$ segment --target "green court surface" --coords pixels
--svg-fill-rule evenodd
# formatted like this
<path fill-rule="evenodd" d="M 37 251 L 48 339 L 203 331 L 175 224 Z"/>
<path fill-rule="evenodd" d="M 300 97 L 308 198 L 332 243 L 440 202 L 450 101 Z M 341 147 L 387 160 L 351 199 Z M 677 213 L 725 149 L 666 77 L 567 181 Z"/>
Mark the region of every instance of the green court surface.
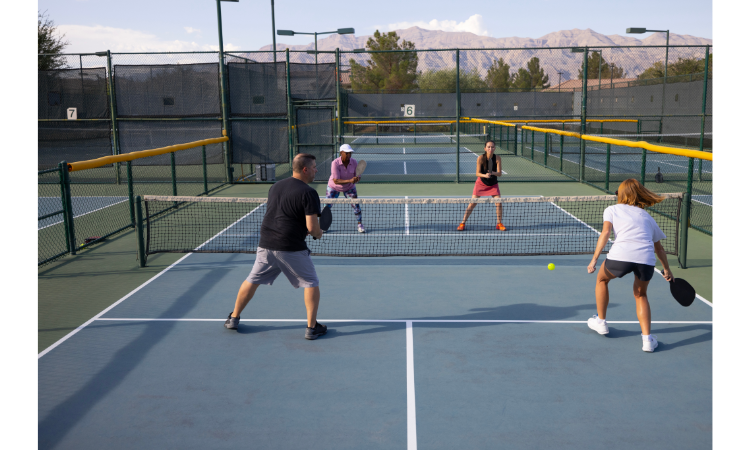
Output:
<path fill-rule="evenodd" d="M 688 279 L 703 299 L 684 309 L 671 298 L 666 282 L 656 275 L 649 288 L 653 327 L 661 345 L 654 354 L 642 353 L 630 276 L 611 282 L 610 333 L 606 338 L 588 329 L 584 321 L 595 313 L 594 276 L 585 272 L 590 256 L 313 258 L 321 281 L 320 322 L 328 324 L 329 334 L 315 341 L 305 341 L 303 296 L 282 277 L 271 287 L 262 286 L 244 313 L 237 333 L 221 326 L 233 305 L 238 287 L 251 268 L 255 254 L 150 254 L 147 268 L 138 268 L 134 231 L 123 232 L 74 256 L 64 257 L 39 268 L 39 443 L 41 448 L 142 447 L 227 448 L 248 445 L 254 448 L 291 448 L 314 442 L 326 447 L 361 448 L 516 448 L 589 448 L 593 442 L 606 442 L 607 448 L 706 448 L 711 446 L 712 288 L 712 237 L 690 229 L 687 270 L 679 269 L 675 255 L 668 257 L 675 276 Z M 361 184 L 359 196 L 470 196 L 472 183 Z M 602 195 L 600 191 L 581 183 L 500 183 L 503 196 L 536 196 Z M 242 184 L 221 188 L 210 195 L 230 197 L 265 197 L 271 185 Z M 312 185 L 323 196 L 326 184 Z M 546 270 L 549 261 L 558 265 L 555 271 Z"/>

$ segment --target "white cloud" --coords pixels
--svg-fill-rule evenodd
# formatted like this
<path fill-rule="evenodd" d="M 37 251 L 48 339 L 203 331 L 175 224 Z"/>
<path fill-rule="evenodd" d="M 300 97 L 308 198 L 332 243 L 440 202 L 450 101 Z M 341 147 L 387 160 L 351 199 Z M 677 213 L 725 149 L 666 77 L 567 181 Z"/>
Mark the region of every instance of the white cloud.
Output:
<path fill-rule="evenodd" d="M 436 19 L 426 22 L 422 21 L 393 23 L 388 25 L 388 30 L 390 31 L 409 28 L 415 26 L 429 30 L 438 30 L 452 32 L 470 32 L 482 36 L 492 36 L 487 28 L 481 15 L 476 13 L 463 22 L 458 22 L 454 20 L 444 20 L 440 21 Z"/>
<path fill-rule="evenodd" d="M 201 31 L 202 30 L 190 27 L 184 27 L 185 31 L 190 34 L 193 33 L 200 33 Z"/>
<path fill-rule="evenodd" d="M 151 52 L 168 51 L 172 52 L 189 51 L 201 51 L 218 50 L 218 45 L 202 44 L 193 41 L 171 40 L 163 40 L 152 34 L 136 30 L 102 26 L 66 25 L 59 25 L 59 30 L 64 33 L 71 45 L 66 48 L 66 52 L 73 53 L 79 52 L 84 53 L 100 51 L 109 49 L 113 52 Z M 225 50 L 232 51 L 241 49 L 239 47 L 230 43 L 225 43 Z"/>

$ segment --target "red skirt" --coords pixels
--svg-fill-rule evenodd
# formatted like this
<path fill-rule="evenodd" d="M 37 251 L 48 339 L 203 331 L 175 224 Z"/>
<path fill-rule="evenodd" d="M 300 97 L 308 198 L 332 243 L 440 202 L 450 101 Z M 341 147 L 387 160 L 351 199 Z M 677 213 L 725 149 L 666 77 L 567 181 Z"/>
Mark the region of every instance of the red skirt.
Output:
<path fill-rule="evenodd" d="M 500 195 L 498 184 L 492 185 L 493 186 L 488 186 L 483 183 L 479 177 L 478 177 L 475 184 L 473 191 L 473 195 L 480 196 L 478 197 L 487 196 Z"/>

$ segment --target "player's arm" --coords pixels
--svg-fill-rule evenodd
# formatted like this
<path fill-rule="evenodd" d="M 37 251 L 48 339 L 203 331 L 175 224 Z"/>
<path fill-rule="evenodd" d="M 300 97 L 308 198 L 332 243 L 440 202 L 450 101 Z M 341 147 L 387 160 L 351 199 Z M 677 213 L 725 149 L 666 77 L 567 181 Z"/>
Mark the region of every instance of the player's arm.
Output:
<path fill-rule="evenodd" d="M 319 223 L 318 216 L 316 215 L 306 215 L 306 224 L 309 234 L 318 240 L 322 237 L 323 233 Z"/>
<path fill-rule="evenodd" d="M 654 242 L 654 249 L 655 253 L 661 264 L 664 269 L 664 278 L 669 282 L 673 277 L 667 260 L 667 256 L 665 251 L 660 241 Z"/>
<path fill-rule="evenodd" d="M 490 176 L 489 175 L 485 173 L 481 173 L 481 162 L 482 158 L 481 156 L 477 158 L 476 177 L 488 178 Z"/>
<path fill-rule="evenodd" d="M 599 237 L 595 251 L 591 261 L 588 267 L 588 273 L 593 273 L 596 269 L 596 265 L 598 258 L 603 250 L 608 241 L 613 227 L 612 223 L 608 221 L 604 221 L 603 226 L 603 230 Z"/>

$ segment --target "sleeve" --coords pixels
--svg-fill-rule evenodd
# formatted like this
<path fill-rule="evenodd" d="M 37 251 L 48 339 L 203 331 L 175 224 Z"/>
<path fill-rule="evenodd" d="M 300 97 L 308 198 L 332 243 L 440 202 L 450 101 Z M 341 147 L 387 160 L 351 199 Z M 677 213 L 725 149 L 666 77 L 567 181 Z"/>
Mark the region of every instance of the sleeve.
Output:
<path fill-rule="evenodd" d="M 667 237 L 663 231 L 660 228 L 653 218 L 654 217 L 651 217 L 652 229 L 652 242 L 656 243 L 657 242 Z"/>
<path fill-rule="evenodd" d="M 303 203 L 305 215 L 320 215 L 320 199 L 317 193 L 314 189 L 310 188 L 304 193 L 303 199 Z"/>
<path fill-rule="evenodd" d="M 337 179 L 341 179 L 341 177 L 338 170 L 339 166 L 337 163 L 337 159 L 334 159 L 331 164 L 331 180 Z"/>
<path fill-rule="evenodd" d="M 603 221 L 607 221 L 613 224 L 614 226 L 614 219 L 613 221 L 614 214 L 613 207 L 611 206 L 606 208 L 603 214 Z"/>

